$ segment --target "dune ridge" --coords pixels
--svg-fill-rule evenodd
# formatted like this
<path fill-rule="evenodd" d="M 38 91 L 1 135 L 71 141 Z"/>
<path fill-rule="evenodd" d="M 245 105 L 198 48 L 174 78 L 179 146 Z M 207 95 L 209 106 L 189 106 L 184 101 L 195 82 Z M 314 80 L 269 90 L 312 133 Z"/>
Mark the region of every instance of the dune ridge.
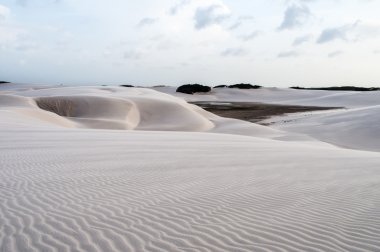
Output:
<path fill-rule="evenodd" d="M 182 130 L 199 131 L 211 129 L 214 125 L 209 120 L 193 110 L 191 105 L 173 97 L 162 95 L 155 91 L 134 89 L 130 92 L 122 93 L 118 95 L 114 95 L 118 89 L 90 88 L 78 90 L 74 88 L 62 88 L 58 89 L 54 88 L 21 92 L 15 92 L 12 96 L 8 95 L 1 95 L 1 98 L 7 106 L 20 107 L 28 107 L 29 111 L 35 109 L 35 113 L 40 113 L 49 114 L 53 117 L 59 116 L 66 120 L 72 121 L 76 127 L 89 128 L 112 129 L 143 129 L 147 130 L 151 129 L 164 130 Z M 180 123 L 175 124 L 173 118 L 177 118 Z M 57 121 L 58 126 L 65 126 L 61 124 Z"/>
<path fill-rule="evenodd" d="M 209 132 L 237 134 L 270 137 L 276 137 L 283 136 L 283 132 L 258 125 L 218 117 L 194 105 L 188 103 L 182 99 L 146 88 L 98 87 L 59 87 L 30 89 L 24 88 L 12 91 L 8 90 L 6 94 L 0 95 L 4 107 L 11 107 L 7 112 L 17 113 L 16 117 L 27 115 L 29 117 L 24 120 L 33 120 L 40 119 L 39 125 L 46 123 L 60 127 L 99 129 L 132 130 L 182 131 L 199 132 Z"/>

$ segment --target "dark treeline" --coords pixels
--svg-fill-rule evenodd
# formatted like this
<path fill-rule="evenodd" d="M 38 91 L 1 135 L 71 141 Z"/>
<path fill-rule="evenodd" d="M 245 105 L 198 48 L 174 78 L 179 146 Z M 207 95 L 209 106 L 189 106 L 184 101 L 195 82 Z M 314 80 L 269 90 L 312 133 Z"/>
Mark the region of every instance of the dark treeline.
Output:
<path fill-rule="evenodd" d="M 203 85 L 199 84 L 186 84 L 177 88 L 176 92 L 184 93 L 187 94 L 202 93 L 206 93 L 211 91 L 212 90 L 212 87 Z M 228 85 L 222 85 L 214 86 L 213 88 L 225 88 L 246 89 L 257 89 L 261 88 L 261 86 L 248 84 L 242 83 L 238 84 Z"/>

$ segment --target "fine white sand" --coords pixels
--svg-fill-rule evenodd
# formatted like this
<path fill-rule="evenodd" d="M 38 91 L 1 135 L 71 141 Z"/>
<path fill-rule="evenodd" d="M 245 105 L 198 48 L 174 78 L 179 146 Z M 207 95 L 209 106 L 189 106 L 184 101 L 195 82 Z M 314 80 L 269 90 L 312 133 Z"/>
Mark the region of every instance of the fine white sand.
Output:
<path fill-rule="evenodd" d="M 292 133 L 238 121 L 220 118 L 186 103 L 181 99 L 147 89 L 94 87 L 50 88 L 16 87 L 0 87 L 0 251 L 313 251 L 380 251 L 380 153 L 341 148 Z M 41 100 L 69 115 L 65 117 L 40 109 L 35 102 Z"/>
<path fill-rule="evenodd" d="M 347 148 L 372 151 L 380 151 L 380 137 L 378 136 L 380 131 L 380 92 L 329 91 L 284 89 L 274 88 L 264 88 L 257 90 L 243 90 L 223 88 L 221 89 L 213 89 L 210 94 L 204 94 L 188 95 L 175 92 L 175 88 L 169 87 L 157 88 L 157 89 L 177 96 L 189 101 L 222 101 L 237 102 L 241 101 L 248 102 L 258 102 L 280 104 L 331 107 L 343 107 L 344 109 L 329 111 L 310 112 L 281 116 L 264 121 L 264 123 L 270 124 L 271 128 L 293 133 L 302 134 L 328 143 Z"/>

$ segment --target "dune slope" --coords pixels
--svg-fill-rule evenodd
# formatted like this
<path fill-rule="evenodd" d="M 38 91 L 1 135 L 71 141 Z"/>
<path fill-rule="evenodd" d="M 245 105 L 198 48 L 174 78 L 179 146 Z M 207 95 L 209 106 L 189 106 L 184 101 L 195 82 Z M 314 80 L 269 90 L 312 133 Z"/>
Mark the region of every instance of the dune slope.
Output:
<path fill-rule="evenodd" d="M 0 93 L 0 113 L 4 119 L 3 123 L 18 118 L 25 121 L 25 125 L 32 127 L 39 125 L 76 128 L 99 129 L 136 130 L 179 131 L 228 133 L 264 137 L 275 137 L 284 136 L 283 132 L 254 124 L 218 117 L 196 106 L 189 104 L 183 100 L 169 95 L 145 88 L 99 87 L 61 87 L 30 89 L 25 88 L 9 90 L 5 93 Z M 34 123 L 28 123 L 29 119 Z"/>

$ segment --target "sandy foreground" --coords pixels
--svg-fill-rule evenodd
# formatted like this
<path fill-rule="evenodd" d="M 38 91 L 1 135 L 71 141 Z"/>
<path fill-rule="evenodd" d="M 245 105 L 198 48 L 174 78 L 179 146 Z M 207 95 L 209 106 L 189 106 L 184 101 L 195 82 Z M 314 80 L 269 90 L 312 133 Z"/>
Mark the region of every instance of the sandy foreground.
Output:
<path fill-rule="evenodd" d="M 379 120 L 374 93 L 351 95 L 368 96 L 362 104 L 361 97 L 346 97 L 329 106 L 346 106 L 346 111 L 319 112 L 297 122 L 299 128 L 288 131 L 280 126 L 273 128 L 215 116 L 178 98 L 149 89 L 98 87 L 34 87 L 14 85 L 0 85 L 0 251 L 380 251 L 380 153 L 376 151 L 378 139 L 379 125 L 359 124 L 359 119 Z M 315 136 L 317 129 L 311 130 L 313 134 L 301 132 L 300 128 L 319 122 L 326 127 L 336 126 L 328 118 L 336 118 L 349 141 L 352 132 L 359 129 L 365 131 L 355 148 L 360 150 L 344 148 L 318 140 Z M 322 93 L 309 94 L 306 101 L 303 91 L 268 90 L 266 100 L 282 93 L 307 102 L 324 99 Z M 231 94 L 238 100 L 254 98 L 258 93 Z M 41 109 L 41 102 L 47 106 L 64 116 Z M 342 134 L 331 140 L 341 143 Z M 219 99 L 222 94 L 216 93 L 214 97 Z"/>

